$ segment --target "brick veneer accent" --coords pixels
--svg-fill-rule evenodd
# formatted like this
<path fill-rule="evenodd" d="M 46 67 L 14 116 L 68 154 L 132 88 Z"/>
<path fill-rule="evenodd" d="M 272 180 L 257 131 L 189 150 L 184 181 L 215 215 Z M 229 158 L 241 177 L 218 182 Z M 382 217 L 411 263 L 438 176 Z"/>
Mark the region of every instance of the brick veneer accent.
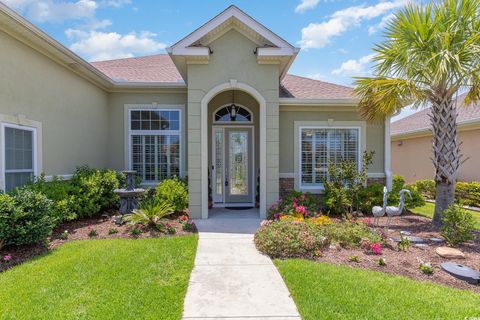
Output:
<path fill-rule="evenodd" d="M 376 183 L 380 184 L 385 186 L 386 184 L 386 178 L 368 178 L 367 183 L 367 185 L 370 185 Z"/>
<path fill-rule="evenodd" d="M 279 181 L 279 194 L 281 198 L 285 197 L 287 195 L 291 192 L 295 190 L 294 178 L 280 178 Z"/>

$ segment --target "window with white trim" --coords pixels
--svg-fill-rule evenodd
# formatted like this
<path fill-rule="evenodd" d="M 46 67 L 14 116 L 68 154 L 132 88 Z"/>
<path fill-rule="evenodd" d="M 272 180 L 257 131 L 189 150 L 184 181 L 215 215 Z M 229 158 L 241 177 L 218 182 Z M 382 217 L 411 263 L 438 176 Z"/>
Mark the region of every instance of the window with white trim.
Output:
<path fill-rule="evenodd" d="M 137 173 L 142 179 L 144 183 L 157 182 L 170 177 L 181 175 L 181 111 L 173 109 L 172 110 L 162 109 L 135 109 L 130 111 L 129 125 L 130 145 L 130 153 L 131 169 L 137 171 Z"/>
<path fill-rule="evenodd" d="M 301 179 L 300 187 L 323 188 L 323 184 L 328 178 L 328 167 L 329 163 L 335 164 L 342 160 L 352 161 L 359 165 L 359 145 L 360 141 L 359 136 L 360 128 L 300 128 L 301 145 L 300 152 L 300 173 Z"/>
<path fill-rule="evenodd" d="M 26 184 L 34 178 L 35 172 L 35 129 L 10 125 L 4 125 L 4 165 L 5 191 L 9 191 Z"/>

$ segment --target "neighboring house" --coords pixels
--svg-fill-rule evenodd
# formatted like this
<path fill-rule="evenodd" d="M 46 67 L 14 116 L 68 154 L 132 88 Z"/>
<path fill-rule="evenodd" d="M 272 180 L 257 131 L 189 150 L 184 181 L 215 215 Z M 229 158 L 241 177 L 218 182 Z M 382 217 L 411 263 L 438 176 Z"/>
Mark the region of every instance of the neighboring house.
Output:
<path fill-rule="evenodd" d="M 347 158 L 359 163 L 363 150 L 375 150 L 375 159 L 368 172 L 370 179 L 390 183 L 389 156 L 390 143 L 389 122 L 371 124 L 362 120 L 356 110 L 357 102 L 351 88 L 287 74 L 299 50 L 234 6 L 228 8 L 199 28 L 167 49 L 168 54 L 90 63 L 86 62 L 27 21 L 0 3 L 0 110 L 1 136 L 0 188 L 10 190 L 44 171 L 47 176 L 58 175 L 68 177 L 78 165 L 87 164 L 93 167 L 136 170 L 146 184 L 154 184 L 166 177 L 175 175 L 188 176 L 191 217 L 208 218 L 208 182 L 212 183 L 212 198 L 216 206 L 251 205 L 255 200 L 258 181 L 261 217 L 265 216 L 266 208 L 278 200 L 279 196 L 294 189 L 322 193 L 328 162 Z"/>
<path fill-rule="evenodd" d="M 429 118 L 430 108 L 426 108 L 400 120 L 396 121 L 391 124 L 391 134 L 392 170 L 394 174 L 404 176 L 407 182 L 413 182 L 420 179 L 433 179 L 435 172 L 431 159 L 433 155 L 432 146 L 432 136 L 430 120 Z M 458 140 L 461 144 L 460 149 L 461 153 L 465 162 L 461 165 L 458 177 L 459 181 L 480 181 L 480 103 L 474 104 L 467 107 L 464 104 L 465 93 L 457 98 L 457 126 Z"/>

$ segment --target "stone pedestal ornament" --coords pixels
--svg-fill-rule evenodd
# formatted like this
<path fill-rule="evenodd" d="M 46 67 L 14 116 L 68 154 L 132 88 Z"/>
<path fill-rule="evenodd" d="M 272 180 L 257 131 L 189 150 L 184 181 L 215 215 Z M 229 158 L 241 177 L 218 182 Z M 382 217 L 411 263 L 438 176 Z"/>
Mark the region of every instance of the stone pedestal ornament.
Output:
<path fill-rule="evenodd" d="M 136 171 L 124 171 L 121 173 L 124 173 L 126 178 L 126 187 L 121 189 L 114 190 L 115 193 L 119 195 L 120 199 L 120 208 L 119 210 L 121 215 L 130 214 L 133 210 L 137 208 L 139 204 L 139 199 L 138 201 L 139 196 L 145 192 L 145 189 L 141 188 L 135 188 L 135 177 Z"/>

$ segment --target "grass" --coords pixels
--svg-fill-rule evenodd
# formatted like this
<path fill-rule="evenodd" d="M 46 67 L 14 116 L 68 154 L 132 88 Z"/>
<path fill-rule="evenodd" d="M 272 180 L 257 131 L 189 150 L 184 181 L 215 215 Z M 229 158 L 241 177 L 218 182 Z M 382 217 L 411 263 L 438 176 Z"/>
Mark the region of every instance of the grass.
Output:
<path fill-rule="evenodd" d="M 63 245 L 50 253 L 11 269 L 0 275 L 0 319 L 63 319 L 180 319 L 189 278 L 193 265 L 197 242 L 197 235 L 136 240 L 128 239 L 74 241 Z"/>
<path fill-rule="evenodd" d="M 480 317 L 480 295 L 470 292 L 440 286 L 425 282 L 421 282 L 398 276 L 393 276 L 378 272 L 297 259 L 289 260 L 274 260 L 275 264 L 282 275 L 304 320 L 315 319 L 459 319 L 470 317 Z"/>
<path fill-rule="evenodd" d="M 433 218 L 434 210 L 435 206 L 434 203 L 432 203 L 426 202 L 424 206 L 415 208 L 410 210 L 412 213 L 430 218 Z M 474 218 L 476 223 L 475 226 L 477 230 L 480 230 L 480 212 L 475 211 L 471 210 L 466 210 L 469 212 L 473 215 Z"/>

